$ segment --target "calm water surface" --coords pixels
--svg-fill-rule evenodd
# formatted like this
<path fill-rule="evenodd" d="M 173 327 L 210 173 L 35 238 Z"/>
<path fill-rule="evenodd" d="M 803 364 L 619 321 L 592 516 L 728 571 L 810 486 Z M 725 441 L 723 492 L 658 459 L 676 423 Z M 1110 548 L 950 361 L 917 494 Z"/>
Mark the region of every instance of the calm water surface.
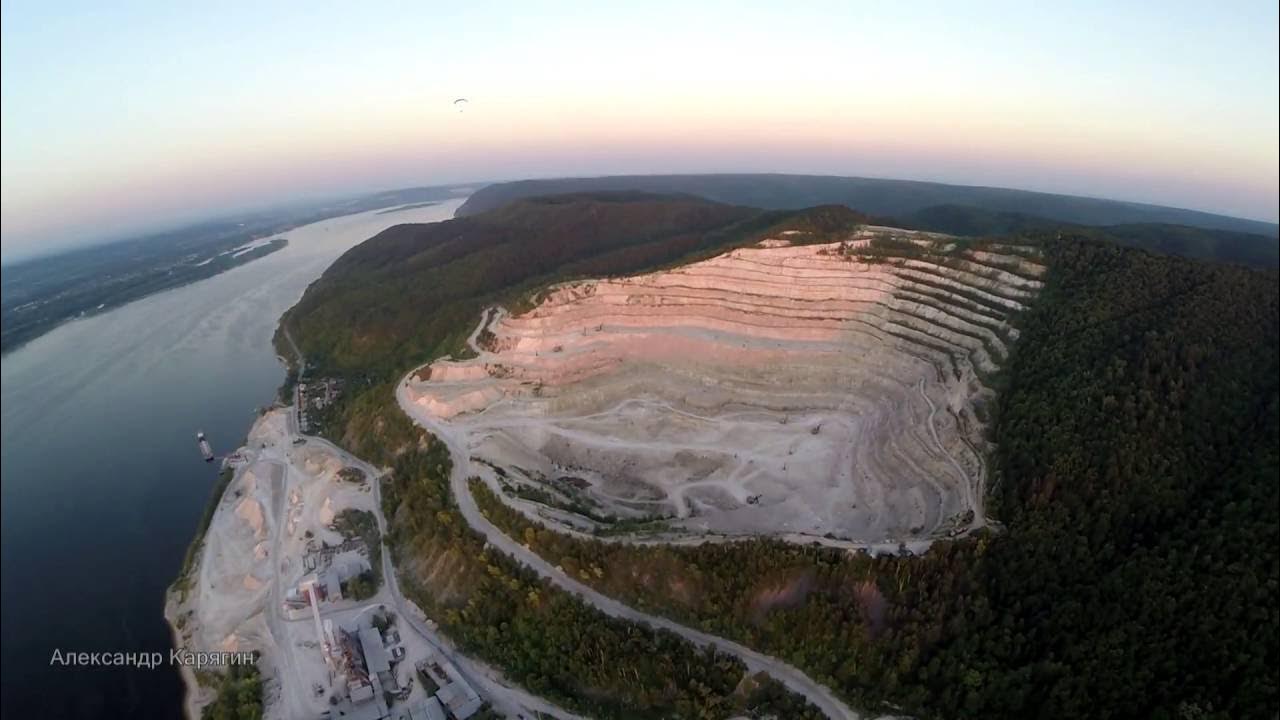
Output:
<path fill-rule="evenodd" d="M 255 408 L 270 403 L 285 374 L 269 342 L 279 317 L 342 251 L 394 224 L 449 219 L 461 199 L 434 206 L 384 214 L 367 213 L 337 218 L 283 233 L 291 242 L 284 250 L 199 283 L 153 296 L 107 313 L 64 325 L 0 360 L 2 427 L 0 458 L 2 669 L 2 715 L 6 718 L 180 718 L 182 686 L 177 673 L 167 665 L 153 670 L 51 666 L 53 652 L 161 651 L 167 656 L 172 641 L 162 615 L 165 588 L 174 578 L 216 478 L 216 467 L 201 462 L 193 434 L 203 429 L 219 454 L 240 445 L 252 421 Z"/>

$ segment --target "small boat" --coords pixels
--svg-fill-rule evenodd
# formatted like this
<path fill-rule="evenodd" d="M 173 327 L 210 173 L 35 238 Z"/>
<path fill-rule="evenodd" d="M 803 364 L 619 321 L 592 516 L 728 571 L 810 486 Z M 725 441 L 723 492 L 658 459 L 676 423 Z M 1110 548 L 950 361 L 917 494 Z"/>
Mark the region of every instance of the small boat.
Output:
<path fill-rule="evenodd" d="M 207 462 L 212 462 L 214 458 L 214 455 L 210 444 L 202 431 L 197 433 L 196 437 L 199 448 L 204 460 Z"/>

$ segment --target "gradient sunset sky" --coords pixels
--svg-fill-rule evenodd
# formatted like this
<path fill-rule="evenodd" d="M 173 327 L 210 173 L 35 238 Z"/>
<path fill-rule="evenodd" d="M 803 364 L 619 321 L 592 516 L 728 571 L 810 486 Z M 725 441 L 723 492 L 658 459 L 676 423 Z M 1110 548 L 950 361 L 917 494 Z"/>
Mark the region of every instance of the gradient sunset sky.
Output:
<path fill-rule="evenodd" d="M 1277 218 L 1280 115 L 1276 2 L 833 2 L 461 3 L 190 2 L 53 3 L 5 1 L 2 15 L 2 244 L 5 260 L 223 212 L 303 198 L 406 186 L 544 176 L 629 173 L 764 171 L 876 176 L 1002 186 L 1150 202 L 1273 221 Z M 471 99 L 464 113 L 453 109 L 456 96 Z"/>

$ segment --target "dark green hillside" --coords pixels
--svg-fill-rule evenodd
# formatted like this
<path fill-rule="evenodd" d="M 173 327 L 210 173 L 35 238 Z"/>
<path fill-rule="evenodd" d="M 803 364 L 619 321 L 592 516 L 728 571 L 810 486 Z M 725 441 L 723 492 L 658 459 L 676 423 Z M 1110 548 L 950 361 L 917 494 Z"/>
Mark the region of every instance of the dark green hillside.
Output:
<path fill-rule="evenodd" d="M 1113 239 L 1119 243 L 1162 253 L 1186 257 L 1224 261 L 1265 268 L 1274 268 L 1280 265 L 1280 244 L 1275 237 L 1261 237 L 1256 235 L 1222 230 L 1208 230 L 1186 226 L 1154 224 L 1131 224 L 1097 228 L 1098 237 Z"/>
<path fill-rule="evenodd" d="M 473 325 L 484 302 L 551 279 L 632 272 L 726 242 L 778 221 L 776 215 L 692 198 L 656 196 L 638 193 L 610 193 L 524 200 L 491 213 L 434 224 L 395 226 L 347 252 L 309 289 L 302 300 L 283 318 L 310 362 L 333 373 L 373 375 L 384 380 L 428 358 L 456 349 Z"/>
<path fill-rule="evenodd" d="M 1010 533 L 993 542 L 981 568 L 990 606 L 969 611 L 976 631 L 956 638 L 942 658 L 984 673 L 985 706 L 1004 715 L 1194 717 L 1197 710 L 1218 717 L 1274 717 L 1277 711 L 1280 555 L 1280 449 L 1277 275 L 1165 257 L 1092 242 L 1050 243 L 1050 283 L 1038 309 L 1029 316 L 1004 395 L 996 438 L 1000 476 L 993 500 Z"/>
<path fill-rule="evenodd" d="M 940 205 L 922 209 L 905 217 L 904 222 L 914 228 L 967 236 L 994 236 L 1052 230 L 1068 231 L 1074 234 L 1102 239 L 1170 255 L 1230 262 L 1264 268 L 1274 268 L 1280 265 L 1280 242 L 1276 238 L 1226 230 L 1207 229 L 1182 225 L 1146 223 L 1089 227 L 1084 225 L 1064 223 L 1021 213 L 991 211 L 972 206 Z"/>
<path fill-rule="evenodd" d="M 1061 227 L 1064 223 L 1022 213 L 988 210 L 975 206 L 946 204 L 926 207 L 904 216 L 903 220 L 917 229 L 968 236 L 995 236 L 1040 231 Z"/>
<path fill-rule="evenodd" d="M 482 213 L 520 198 L 564 193 L 626 190 L 662 193 L 685 193 L 727 203 L 770 209 L 795 209 L 827 204 L 845 205 L 873 215 L 906 218 L 923 209 L 939 205 L 963 205 L 991 212 L 1021 214 L 1058 222 L 1094 226 L 1155 223 L 1180 225 L 1278 237 L 1280 230 L 1276 224 L 1176 208 L 1137 203 L 1009 189 L 874 178 L 772 174 L 715 174 L 711 175 L 666 175 L 547 179 L 499 183 L 477 190 L 459 210 L 460 217 Z"/>

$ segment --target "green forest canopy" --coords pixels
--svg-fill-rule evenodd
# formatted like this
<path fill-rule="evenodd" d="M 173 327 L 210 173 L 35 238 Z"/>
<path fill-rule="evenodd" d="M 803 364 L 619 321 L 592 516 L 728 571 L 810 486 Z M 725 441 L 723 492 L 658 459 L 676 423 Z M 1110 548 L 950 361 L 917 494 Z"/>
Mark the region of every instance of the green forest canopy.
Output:
<path fill-rule="evenodd" d="M 1162 224 L 1263 236 L 1274 241 L 1280 232 L 1276 224 L 1184 209 L 1121 201 L 1001 188 L 875 178 L 760 173 L 618 176 L 524 180 L 491 184 L 473 193 L 458 211 L 459 216 L 471 216 L 494 210 L 520 199 L 558 194 L 633 191 L 663 194 L 686 194 L 717 202 L 768 209 L 796 210 L 826 204 L 839 204 L 873 215 L 892 217 L 905 221 L 935 206 L 961 206 L 979 214 L 1018 215 L 1049 223 L 1100 226 L 1139 224 Z"/>

